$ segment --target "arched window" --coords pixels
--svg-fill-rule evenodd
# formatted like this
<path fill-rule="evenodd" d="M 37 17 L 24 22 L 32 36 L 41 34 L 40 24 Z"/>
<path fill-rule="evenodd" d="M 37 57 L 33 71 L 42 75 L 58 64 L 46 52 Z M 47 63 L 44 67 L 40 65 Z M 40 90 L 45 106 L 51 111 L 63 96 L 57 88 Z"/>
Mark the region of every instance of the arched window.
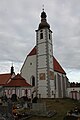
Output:
<path fill-rule="evenodd" d="M 40 33 L 40 39 L 43 39 L 43 33 Z"/>
<path fill-rule="evenodd" d="M 52 95 L 54 95 L 54 91 L 52 91 Z"/>
<path fill-rule="evenodd" d="M 32 86 L 35 86 L 35 77 L 33 75 L 31 78 L 31 82 Z"/>
<path fill-rule="evenodd" d="M 43 30 L 41 30 L 40 33 L 40 39 L 43 39 Z"/>
<path fill-rule="evenodd" d="M 51 39 L 51 36 L 49 32 L 49 39 Z"/>

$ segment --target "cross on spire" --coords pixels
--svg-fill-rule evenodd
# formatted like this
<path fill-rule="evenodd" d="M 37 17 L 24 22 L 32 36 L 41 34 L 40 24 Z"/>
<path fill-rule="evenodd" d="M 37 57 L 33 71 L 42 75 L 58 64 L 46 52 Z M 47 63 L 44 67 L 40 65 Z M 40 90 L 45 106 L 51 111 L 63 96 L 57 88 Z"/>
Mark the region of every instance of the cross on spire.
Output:
<path fill-rule="evenodd" d="M 44 11 L 44 3 L 42 6 L 42 10 Z"/>

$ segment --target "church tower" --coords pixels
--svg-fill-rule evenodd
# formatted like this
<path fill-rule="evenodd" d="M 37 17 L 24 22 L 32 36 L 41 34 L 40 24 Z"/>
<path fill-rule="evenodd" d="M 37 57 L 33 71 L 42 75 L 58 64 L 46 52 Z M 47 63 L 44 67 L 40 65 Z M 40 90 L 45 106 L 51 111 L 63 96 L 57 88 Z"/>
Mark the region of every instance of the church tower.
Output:
<path fill-rule="evenodd" d="M 38 30 L 36 30 L 36 47 L 37 51 L 36 60 L 36 73 L 37 89 L 37 93 L 38 97 L 45 98 L 53 98 L 55 94 L 54 76 L 53 57 L 53 52 L 52 37 L 52 31 L 50 30 L 50 26 L 47 22 L 46 16 L 47 18 L 47 16 L 43 9 L 42 13 L 41 14 L 41 21 L 38 27 Z"/>

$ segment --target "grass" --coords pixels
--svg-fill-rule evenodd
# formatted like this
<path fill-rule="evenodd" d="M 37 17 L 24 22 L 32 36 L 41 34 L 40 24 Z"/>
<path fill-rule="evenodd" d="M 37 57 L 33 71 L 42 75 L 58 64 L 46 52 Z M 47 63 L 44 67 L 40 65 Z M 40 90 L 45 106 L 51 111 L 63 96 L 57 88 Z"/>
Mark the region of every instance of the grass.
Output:
<path fill-rule="evenodd" d="M 66 114 L 66 112 L 72 109 L 74 109 L 75 106 L 78 106 L 80 109 L 80 102 L 76 100 L 68 99 L 42 99 L 41 102 L 46 102 L 46 105 L 48 110 L 53 110 L 51 111 L 56 110 L 57 112 L 58 113 L 54 116 L 50 118 L 44 117 L 33 117 L 28 120 L 42 120 L 40 119 L 45 120 L 63 120 L 63 118 Z"/>

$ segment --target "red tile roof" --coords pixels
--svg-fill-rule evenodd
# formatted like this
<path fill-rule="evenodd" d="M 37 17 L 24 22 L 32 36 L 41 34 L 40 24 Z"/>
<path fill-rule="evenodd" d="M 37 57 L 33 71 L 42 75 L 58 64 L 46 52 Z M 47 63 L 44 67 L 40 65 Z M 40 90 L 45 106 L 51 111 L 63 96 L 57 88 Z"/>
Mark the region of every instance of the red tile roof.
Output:
<path fill-rule="evenodd" d="M 25 79 L 19 74 L 16 75 L 16 76 L 12 78 L 10 82 L 4 85 L 5 86 L 15 86 L 18 87 L 16 86 L 23 87 L 30 87 L 31 85 L 27 83 Z"/>
<path fill-rule="evenodd" d="M 9 73 L 5 74 L 0 74 L 0 85 L 2 85 L 6 84 L 11 77 L 11 74 Z"/>
<path fill-rule="evenodd" d="M 70 84 L 70 88 L 75 88 L 76 86 L 76 88 L 80 87 L 80 83 L 76 82 L 78 83 L 72 82 Z"/>
<path fill-rule="evenodd" d="M 59 72 L 65 74 L 67 74 L 65 72 L 57 60 L 53 57 L 54 70 L 57 72 Z"/>
<path fill-rule="evenodd" d="M 27 56 L 37 55 L 36 54 L 36 46 L 35 46 Z"/>
<path fill-rule="evenodd" d="M 65 72 L 59 63 L 54 57 L 53 55 L 53 59 L 54 71 L 64 74 L 67 74 Z M 29 56 L 36 55 L 37 51 L 36 53 L 36 45 L 28 55 Z"/>

